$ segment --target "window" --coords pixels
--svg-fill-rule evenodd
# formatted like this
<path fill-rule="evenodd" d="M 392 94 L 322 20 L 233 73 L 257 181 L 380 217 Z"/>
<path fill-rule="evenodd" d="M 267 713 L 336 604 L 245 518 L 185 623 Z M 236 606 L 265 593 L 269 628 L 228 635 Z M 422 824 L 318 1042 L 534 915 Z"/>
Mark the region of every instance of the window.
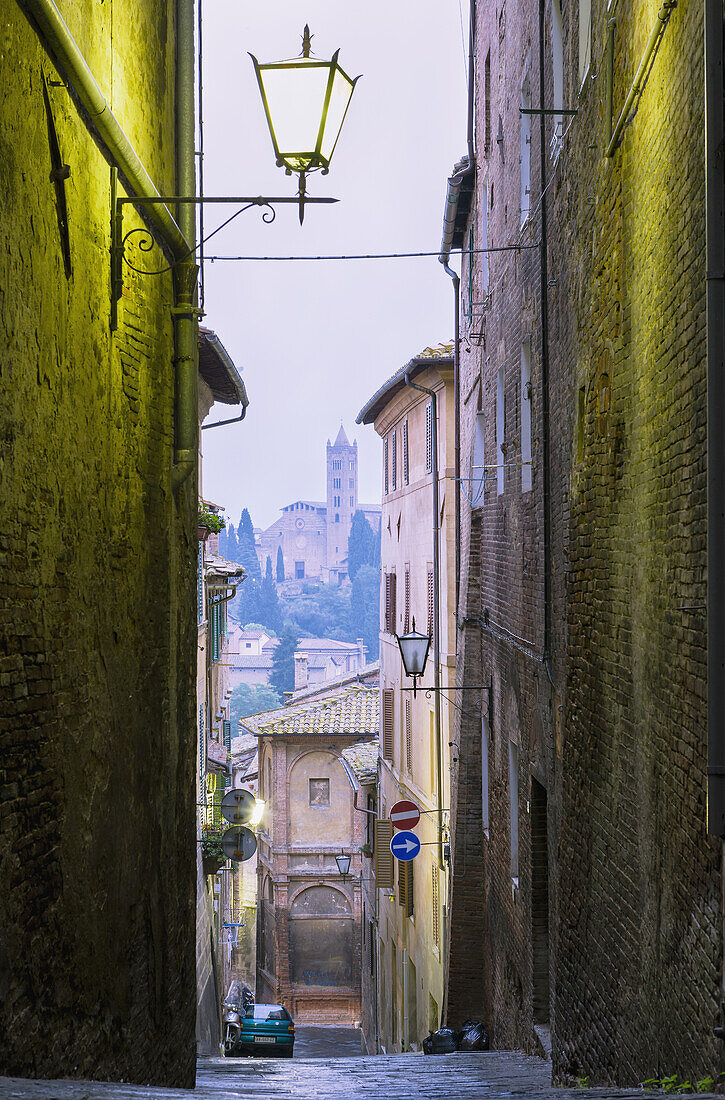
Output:
<path fill-rule="evenodd" d="M 339 514 L 336 514 L 335 517 L 335 523 L 339 523 L 340 521 L 340 519 Z"/>
<path fill-rule="evenodd" d="M 349 489 L 354 489 L 355 485 L 354 479 L 350 477 L 348 485 Z"/>
<path fill-rule="evenodd" d="M 429 402 L 426 407 L 426 473 L 432 473 L 433 469 L 433 434 L 432 411 L 432 403 Z"/>
<path fill-rule="evenodd" d="M 510 841 L 511 863 L 511 876 L 518 885 L 519 867 L 519 747 L 513 741 L 509 741 L 509 775 L 510 797 Z"/>
<path fill-rule="evenodd" d="M 484 506 L 486 472 L 485 465 L 485 416 L 484 412 L 478 412 L 475 419 L 471 478 L 471 502 L 473 506 Z"/>
<path fill-rule="evenodd" d="M 525 224 L 529 217 L 531 206 L 531 115 L 523 113 L 520 116 L 520 197 L 521 227 Z M 528 75 L 521 93 L 521 107 L 526 110 L 531 110 L 531 97 Z"/>
<path fill-rule="evenodd" d="M 409 917 L 413 916 L 414 910 L 414 893 L 413 870 L 413 860 L 408 861 L 398 861 L 398 902 L 403 910 L 404 915 Z"/>
<path fill-rule="evenodd" d="M 385 605 L 384 609 L 385 621 L 385 632 L 392 635 L 396 633 L 396 573 L 385 573 Z"/>
<path fill-rule="evenodd" d="M 394 429 L 392 433 L 392 437 L 391 441 L 392 445 L 392 487 L 394 491 L 397 487 L 397 433 Z"/>
<path fill-rule="evenodd" d="M 473 314 L 474 288 L 474 262 L 473 258 L 474 242 L 474 235 L 473 226 L 469 229 L 468 252 L 468 261 L 467 298 L 468 302 L 467 315 L 470 324 L 472 322 Z"/>
<path fill-rule="evenodd" d="M 488 210 L 488 195 L 486 183 L 484 184 L 482 193 L 481 216 L 481 223 L 482 235 L 481 248 L 485 250 L 488 246 L 487 222 Z M 484 299 L 488 292 L 489 280 L 489 266 L 488 253 L 484 251 L 481 254 L 481 268 L 482 290 Z"/>
<path fill-rule="evenodd" d="M 305 573 L 305 561 L 295 561 L 295 579 L 304 579 Z"/>
<path fill-rule="evenodd" d="M 563 27 L 560 0 L 551 0 L 552 34 L 553 99 L 553 108 L 564 107 L 564 56 Z M 557 159 L 561 148 L 563 133 L 563 115 L 553 115 L 554 129 L 551 144 L 551 153 L 553 160 Z"/>
<path fill-rule="evenodd" d="M 434 602 L 434 573 L 432 568 L 429 568 L 427 574 L 427 633 L 433 639 L 434 627 L 434 615 L 435 611 Z"/>
<path fill-rule="evenodd" d="M 388 458 L 388 441 L 386 437 L 383 442 L 383 464 L 384 486 L 384 493 L 387 494 L 389 490 Z"/>
<path fill-rule="evenodd" d="M 592 5 L 591 0 L 579 0 L 579 85 L 582 86 L 589 70 L 591 61 L 592 33 Z"/>
<path fill-rule="evenodd" d="M 522 492 L 529 492 L 532 487 L 532 466 L 531 415 L 531 343 L 529 339 L 522 344 L 521 353 L 521 485 Z"/>
<path fill-rule="evenodd" d="M 504 367 L 500 366 L 497 375 L 496 418 L 496 450 L 497 494 L 501 495 L 504 491 L 504 453 L 505 445 L 504 440 L 505 424 L 504 401 Z"/>
<path fill-rule="evenodd" d="M 407 771 L 412 775 L 413 768 L 412 755 L 412 725 L 411 700 L 406 697 L 404 709 L 404 728 L 405 742 L 406 764 Z"/>
<path fill-rule="evenodd" d="M 382 752 L 384 759 L 393 760 L 393 719 L 394 693 L 392 689 L 383 689 L 382 694 Z"/>
<path fill-rule="evenodd" d="M 341 487 L 341 478 L 338 477 L 333 479 L 333 488 L 338 489 Z"/>
<path fill-rule="evenodd" d="M 432 932 L 433 946 L 437 951 L 440 947 L 440 904 L 439 881 L 439 869 L 434 856 L 434 861 L 432 865 Z"/>
<path fill-rule="evenodd" d="M 349 499 L 350 503 L 350 507 L 353 508 L 354 506 L 354 497 L 352 496 L 351 495 Z"/>
<path fill-rule="evenodd" d="M 403 423 L 403 481 L 405 485 L 409 485 L 409 467 L 408 444 L 408 423 L 407 418 Z"/>
<path fill-rule="evenodd" d="M 491 142 L 491 57 L 489 48 L 485 61 L 484 72 L 484 152 L 487 157 L 490 152 Z"/>
<path fill-rule="evenodd" d="M 198 623 L 203 622 L 204 612 L 204 584 L 203 573 L 204 545 L 203 541 L 199 541 L 197 579 L 197 605 Z"/>
<path fill-rule="evenodd" d="M 488 836 L 489 826 L 489 728 L 488 718 L 484 715 L 482 718 L 482 740 L 481 744 L 482 754 L 482 826 L 484 831 Z"/>
<path fill-rule="evenodd" d="M 329 778 L 309 778 L 309 806 L 330 806 L 330 782 Z"/>
<path fill-rule="evenodd" d="M 392 889 L 394 884 L 393 871 L 393 856 L 389 846 L 393 835 L 393 828 L 391 822 L 385 819 L 377 819 L 374 824 L 375 840 L 375 886 L 379 889 Z"/>
<path fill-rule="evenodd" d="M 342 461 L 340 459 L 336 459 L 335 461 L 334 459 L 332 465 L 334 470 L 340 470 L 342 465 Z"/>
<path fill-rule="evenodd" d="M 411 595 L 410 578 L 410 566 L 406 563 L 404 577 L 404 614 L 403 633 L 406 634 L 410 631 L 410 599 Z"/>

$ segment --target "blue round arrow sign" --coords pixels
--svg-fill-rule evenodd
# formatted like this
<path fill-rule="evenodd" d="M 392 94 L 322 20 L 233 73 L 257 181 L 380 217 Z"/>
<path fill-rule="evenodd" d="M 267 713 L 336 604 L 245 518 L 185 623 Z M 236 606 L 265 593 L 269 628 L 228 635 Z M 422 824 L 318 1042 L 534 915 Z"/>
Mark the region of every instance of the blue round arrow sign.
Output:
<path fill-rule="evenodd" d="M 394 857 L 401 861 L 411 861 L 419 852 L 421 847 L 421 843 L 417 835 L 411 831 L 400 831 L 393 836 L 390 843 L 390 850 Z"/>

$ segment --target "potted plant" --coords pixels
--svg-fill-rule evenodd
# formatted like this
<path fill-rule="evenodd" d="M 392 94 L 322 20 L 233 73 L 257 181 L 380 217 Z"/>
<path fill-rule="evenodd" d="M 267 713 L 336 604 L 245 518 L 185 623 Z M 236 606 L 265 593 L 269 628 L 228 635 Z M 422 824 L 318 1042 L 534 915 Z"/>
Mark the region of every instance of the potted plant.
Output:
<path fill-rule="evenodd" d="M 211 511 L 200 503 L 198 513 L 198 540 L 204 542 L 210 533 L 217 533 L 225 527 L 225 521 L 223 517 Z"/>

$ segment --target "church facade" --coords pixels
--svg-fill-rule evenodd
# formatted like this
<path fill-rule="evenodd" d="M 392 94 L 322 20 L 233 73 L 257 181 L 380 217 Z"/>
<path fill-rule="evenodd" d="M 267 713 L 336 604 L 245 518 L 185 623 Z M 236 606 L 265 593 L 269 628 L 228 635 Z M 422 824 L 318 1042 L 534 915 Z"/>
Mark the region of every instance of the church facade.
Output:
<path fill-rule="evenodd" d="M 280 546 L 284 562 L 285 586 L 294 587 L 309 579 L 338 586 L 348 581 L 347 552 L 352 519 L 357 509 L 362 510 L 374 531 L 379 533 L 381 508 L 377 506 L 358 503 L 358 452 L 356 440 L 350 443 L 341 424 L 335 443 L 326 442 L 326 501 L 298 500 L 284 507 L 278 520 L 264 531 L 256 532 L 258 556 L 263 573 L 269 556 L 275 571 Z"/>

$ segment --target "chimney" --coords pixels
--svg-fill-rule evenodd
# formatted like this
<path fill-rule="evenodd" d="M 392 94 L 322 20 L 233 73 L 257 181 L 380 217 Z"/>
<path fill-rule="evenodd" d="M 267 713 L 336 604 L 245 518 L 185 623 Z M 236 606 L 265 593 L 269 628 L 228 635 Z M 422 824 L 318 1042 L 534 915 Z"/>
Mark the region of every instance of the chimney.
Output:
<path fill-rule="evenodd" d="M 297 651 L 294 656 L 294 670 L 295 674 L 294 681 L 294 690 L 297 691 L 304 689 L 308 686 L 308 653 Z"/>
<path fill-rule="evenodd" d="M 366 662 L 366 647 L 364 644 L 364 638 L 357 638 L 356 643 L 358 648 L 359 658 L 359 662 L 358 667 L 363 668 Z"/>

